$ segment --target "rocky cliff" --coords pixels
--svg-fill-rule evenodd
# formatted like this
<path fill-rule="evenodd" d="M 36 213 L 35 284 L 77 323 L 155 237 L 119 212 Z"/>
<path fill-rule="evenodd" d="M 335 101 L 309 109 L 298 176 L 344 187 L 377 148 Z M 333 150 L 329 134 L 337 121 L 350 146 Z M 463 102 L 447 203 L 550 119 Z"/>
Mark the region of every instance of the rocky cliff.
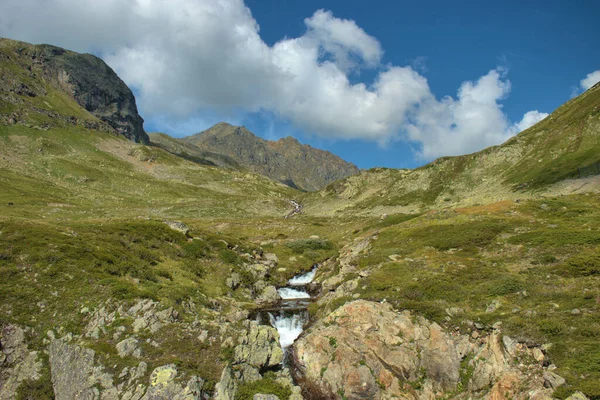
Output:
<path fill-rule="evenodd" d="M 333 182 L 346 177 L 358 174 L 359 171 L 357 167 L 328 152 L 303 145 L 293 138 L 288 137 L 275 141 L 267 141 L 256 136 L 244 127 L 238 127 L 222 122 L 207 130 L 183 139 L 203 150 L 226 155 L 252 171 L 263 174 L 273 179 L 302 190 L 311 191 L 318 190 Z"/>
<path fill-rule="evenodd" d="M 10 110 L 16 114 L 15 123 L 24 112 L 36 111 L 37 107 L 31 107 L 32 103 L 24 102 L 22 98 L 48 97 L 42 105 L 49 105 L 49 112 L 62 115 L 73 116 L 68 109 L 63 108 L 64 104 L 58 104 L 52 93 L 54 89 L 66 94 L 92 115 L 109 126 L 117 133 L 133 141 L 146 144 L 150 142 L 143 128 L 143 120 L 138 112 L 133 93 L 111 68 L 99 58 L 90 54 L 80 54 L 50 45 L 33 45 L 8 39 L 0 39 L 0 61 L 2 65 L 2 73 L 0 73 L 0 85 L 1 101 L 17 106 L 17 110 Z"/>

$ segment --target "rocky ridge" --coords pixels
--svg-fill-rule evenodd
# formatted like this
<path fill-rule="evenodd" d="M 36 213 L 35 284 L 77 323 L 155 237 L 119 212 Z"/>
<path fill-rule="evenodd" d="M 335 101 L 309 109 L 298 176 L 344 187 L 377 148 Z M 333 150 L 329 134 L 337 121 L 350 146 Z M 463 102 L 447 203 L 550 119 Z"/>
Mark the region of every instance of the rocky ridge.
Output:
<path fill-rule="evenodd" d="M 222 154 L 233 159 L 242 166 L 292 187 L 308 191 L 318 190 L 335 181 L 349 176 L 356 175 L 359 171 L 357 167 L 328 152 L 300 144 L 296 139 L 288 137 L 275 141 L 268 141 L 258 137 L 244 127 L 238 127 L 222 122 L 207 130 L 183 139 L 184 142 L 192 144 L 202 150 Z"/>
<path fill-rule="evenodd" d="M 51 118 L 61 118 L 77 124 L 77 116 L 69 115 L 69 110 L 61 110 L 49 92 L 47 85 L 64 93 L 77 102 L 80 106 L 106 125 L 90 122 L 81 125 L 94 129 L 108 127 L 113 131 L 133 141 L 148 144 L 149 139 L 143 127 L 143 119 L 139 116 L 134 95 L 127 86 L 107 64 L 99 58 L 90 54 L 80 54 L 50 45 L 36 45 L 0 38 L 0 62 L 7 64 L 0 75 L 0 100 L 13 105 L 12 117 L 4 122 L 13 124 L 24 120 L 25 115 L 32 113 L 41 114 Z M 37 98 L 50 98 L 39 107 L 32 107 L 22 98 Z"/>

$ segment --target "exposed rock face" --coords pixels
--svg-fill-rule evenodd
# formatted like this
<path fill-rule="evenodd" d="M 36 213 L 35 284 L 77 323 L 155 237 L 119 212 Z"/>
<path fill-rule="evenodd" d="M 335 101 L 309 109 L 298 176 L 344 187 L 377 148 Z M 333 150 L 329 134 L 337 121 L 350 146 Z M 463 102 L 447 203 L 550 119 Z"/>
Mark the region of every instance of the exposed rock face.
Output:
<path fill-rule="evenodd" d="M 294 344 L 294 361 L 300 381 L 303 385 L 309 398 L 381 399 L 395 397 L 409 399 L 431 399 L 464 392 L 489 399 L 498 399 L 510 394 L 514 398 L 527 398 L 527 392 L 534 389 L 544 393 L 541 367 L 529 376 L 520 371 L 509 352 L 504 345 L 499 331 L 475 341 L 470 340 L 468 335 L 452 334 L 448 333 L 438 325 L 420 317 L 412 317 L 409 312 L 397 313 L 388 305 L 360 300 L 346 304 L 315 325 Z M 530 355 L 524 346 L 516 344 L 510 348 L 515 353 Z"/>
<path fill-rule="evenodd" d="M 118 378 L 121 383 L 115 382 L 114 376 L 104 370 L 104 366 L 95 363 L 95 351 L 78 345 L 72 337 L 68 336 L 64 338 L 52 340 L 49 347 L 49 354 L 54 392 L 56 400 L 70 400 L 74 399 L 97 400 L 115 400 L 119 399 L 134 400 L 197 400 L 206 398 L 202 390 L 205 381 L 195 375 L 185 382 L 176 381 L 178 371 L 175 365 L 166 365 L 155 368 L 151 374 L 149 384 L 142 382 L 147 370 L 146 362 L 140 362 L 137 367 L 125 368 Z"/>
<path fill-rule="evenodd" d="M 215 396 L 216 400 L 233 400 L 240 385 L 246 382 L 252 382 L 263 378 L 262 373 L 279 366 L 283 359 L 284 354 L 280 346 L 279 335 L 276 329 L 269 326 L 261 325 L 254 321 L 245 321 L 245 330 L 241 332 L 234 350 L 233 362 L 223 370 L 220 381 L 216 387 Z M 301 400 L 300 388 L 294 385 L 288 370 L 285 368 L 278 372 L 277 382 L 293 390 L 289 400 Z"/>
<path fill-rule="evenodd" d="M 57 339 L 52 341 L 49 347 L 49 354 L 52 377 L 52 381 L 56 400 L 87 399 L 91 400 L 100 399 L 100 389 L 102 390 L 103 398 L 117 398 L 117 390 L 113 383 L 113 377 L 109 374 L 105 372 L 101 366 L 95 366 L 94 361 L 95 351 L 69 343 L 68 340 Z"/>
<path fill-rule="evenodd" d="M 31 71 L 34 82 L 18 90 L 9 90 L 13 93 L 35 97 L 45 92 L 44 86 L 38 75 L 34 71 L 39 69 L 43 74 L 46 81 L 69 95 L 81 106 L 97 118 L 105 122 L 119 134 L 133 141 L 145 144 L 149 143 L 149 138 L 143 128 L 143 120 L 139 114 L 133 94 L 127 86 L 107 64 L 99 58 L 90 54 L 80 54 L 57 47 L 48 45 L 33 45 L 0 38 L 0 48 L 5 50 L 13 63 Z M 0 79 L 1 86 L 5 86 L 5 82 Z"/>
<path fill-rule="evenodd" d="M 289 137 L 281 139 L 275 142 L 262 139 L 256 136 L 244 127 L 238 127 L 225 123 L 220 123 L 209 129 L 184 139 L 188 143 L 192 144 L 205 151 L 223 154 L 231 158 L 244 167 L 290 186 L 309 191 L 318 190 L 335 181 L 359 173 L 357 167 L 326 151 L 315 149 L 307 145 L 300 144 L 296 139 Z"/>
<path fill-rule="evenodd" d="M 0 331 L 0 400 L 5 400 L 14 399 L 16 391 L 22 381 L 28 379 L 35 380 L 39 379 L 39 374 L 42 364 L 38 359 L 38 355 L 36 351 L 29 352 L 25 341 L 25 335 L 23 329 L 15 325 L 8 325 Z"/>

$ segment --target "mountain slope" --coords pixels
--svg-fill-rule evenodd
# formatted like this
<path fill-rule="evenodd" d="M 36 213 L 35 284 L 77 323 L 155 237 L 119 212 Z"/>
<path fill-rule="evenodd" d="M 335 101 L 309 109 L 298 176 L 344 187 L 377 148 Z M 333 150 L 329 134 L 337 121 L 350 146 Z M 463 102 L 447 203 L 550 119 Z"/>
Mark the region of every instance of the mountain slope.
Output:
<path fill-rule="evenodd" d="M 27 118 L 35 118 L 36 114 L 51 116 L 57 113 L 77 117 L 67 110 L 49 106 L 46 97 L 62 97 L 67 96 L 75 100 L 81 107 L 100 120 L 104 122 L 117 133 L 133 141 L 147 144 L 149 140 L 143 128 L 143 120 L 139 115 L 133 93 L 108 65 L 98 58 L 90 54 L 80 54 L 50 45 L 36 45 L 0 38 L 0 108 L 3 114 L 12 114 L 12 123 L 27 122 Z"/>
<path fill-rule="evenodd" d="M 220 123 L 207 130 L 183 139 L 203 150 L 223 154 L 234 159 L 241 165 L 255 172 L 260 173 L 293 187 L 309 191 L 319 190 L 331 182 L 359 173 L 357 167 L 328 152 L 300 144 L 296 139 L 290 137 L 284 138 L 274 142 L 265 140 L 258 137 L 244 127 L 238 127 L 225 123 Z"/>
<path fill-rule="evenodd" d="M 578 181 L 577 185 L 598 189 L 598 179 L 593 178 L 600 173 L 600 85 L 596 85 L 583 94 L 560 107 L 544 120 L 517 135 L 501 145 L 488 148 L 476 153 L 455 157 L 443 157 L 415 170 L 398 170 L 383 168 L 375 168 L 332 184 L 318 193 L 304 195 L 305 212 L 321 215 L 343 212 L 381 215 L 385 213 L 412 212 L 433 208 L 484 204 L 505 199 L 515 199 L 547 193 L 568 193 L 574 191 L 570 179 L 589 178 Z"/>
<path fill-rule="evenodd" d="M 185 141 L 175 138 L 163 133 L 149 133 L 150 142 L 154 146 L 159 147 L 175 155 L 202 165 L 210 165 L 229 168 L 240 169 L 240 167 L 238 163 L 230 157 L 225 155 L 202 150 L 196 146 Z"/>

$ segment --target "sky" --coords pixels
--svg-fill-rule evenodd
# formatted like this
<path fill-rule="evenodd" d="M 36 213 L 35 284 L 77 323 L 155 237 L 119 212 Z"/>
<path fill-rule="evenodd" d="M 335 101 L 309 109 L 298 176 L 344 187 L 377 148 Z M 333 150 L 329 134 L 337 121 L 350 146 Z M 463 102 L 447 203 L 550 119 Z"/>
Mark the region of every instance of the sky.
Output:
<path fill-rule="evenodd" d="M 600 81 L 600 2 L 583 0 L 507 1 L 500 2 L 425 0 L 419 2 L 371 0 L 81 0 L 0 0 L 0 36 L 29 42 L 53 44 L 76 51 L 93 53 L 104 59 L 133 90 L 147 131 L 163 131 L 177 138 L 199 132 L 221 121 L 245 126 L 259 136 L 273 141 L 289 135 L 315 147 L 324 148 L 364 169 L 374 167 L 414 168 L 442 156 L 464 155 L 502 142 L 546 117 L 552 110 Z"/>

